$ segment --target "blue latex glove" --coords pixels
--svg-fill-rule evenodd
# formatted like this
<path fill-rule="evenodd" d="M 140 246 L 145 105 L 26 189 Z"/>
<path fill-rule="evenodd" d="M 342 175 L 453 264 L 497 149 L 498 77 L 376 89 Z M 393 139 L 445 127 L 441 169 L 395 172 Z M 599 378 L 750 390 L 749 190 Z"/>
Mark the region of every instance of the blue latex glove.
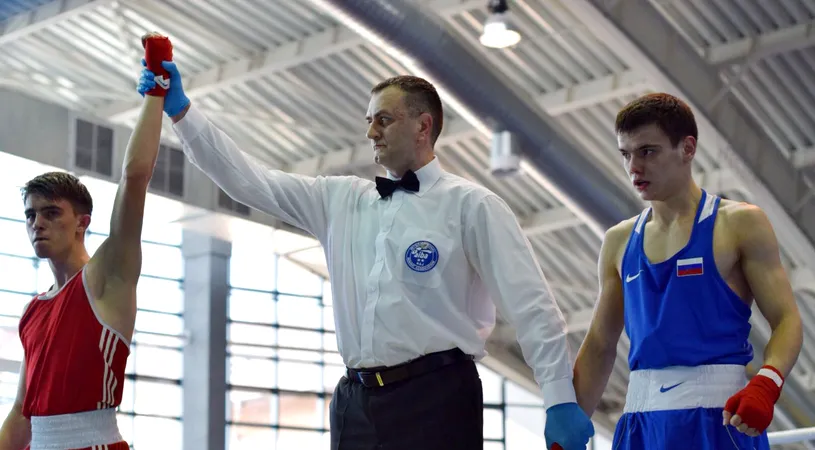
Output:
<path fill-rule="evenodd" d="M 547 449 L 552 450 L 553 444 L 559 444 L 563 450 L 585 450 L 589 442 L 595 431 L 591 421 L 577 403 L 563 403 L 548 408 L 546 412 L 545 433 L 544 431 Z"/>
<path fill-rule="evenodd" d="M 164 99 L 164 111 L 168 116 L 172 117 L 180 113 L 190 104 L 190 100 L 184 93 L 180 74 L 174 62 L 168 61 L 163 61 L 162 66 L 167 70 L 170 75 L 170 87 L 167 92 Z M 142 64 L 144 67 L 141 73 L 137 90 L 143 97 L 147 91 L 155 87 L 154 73 L 146 68 L 146 61 L 142 58 Z"/>

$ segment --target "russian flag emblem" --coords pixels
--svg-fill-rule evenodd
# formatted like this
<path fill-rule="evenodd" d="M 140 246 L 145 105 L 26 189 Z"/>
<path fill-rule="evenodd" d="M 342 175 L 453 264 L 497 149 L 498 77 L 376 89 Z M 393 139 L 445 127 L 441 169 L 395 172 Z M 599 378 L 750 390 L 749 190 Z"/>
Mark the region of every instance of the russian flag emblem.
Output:
<path fill-rule="evenodd" d="M 701 275 L 704 273 L 703 266 L 703 260 L 702 256 L 697 258 L 682 259 L 677 260 L 677 276 L 679 277 Z"/>

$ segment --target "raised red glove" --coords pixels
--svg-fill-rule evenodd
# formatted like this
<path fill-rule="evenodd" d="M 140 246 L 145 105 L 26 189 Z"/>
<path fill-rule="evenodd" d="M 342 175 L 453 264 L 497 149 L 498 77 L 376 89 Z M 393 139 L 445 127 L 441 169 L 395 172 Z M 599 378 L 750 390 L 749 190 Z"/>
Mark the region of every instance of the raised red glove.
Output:
<path fill-rule="evenodd" d="M 156 86 L 151 90 L 146 92 L 147 95 L 164 97 L 170 86 L 170 76 L 166 69 L 163 68 L 162 61 L 172 61 L 172 45 L 168 37 L 155 33 L 148 33 L 142 37 L 142 43 L 145 50 L 145 60 L 147 68 L 155 75 Z"/>
<path fill-rule="evenodd" d="M 724 424 L 730 424 L 738 428 L 742 432 L 752 429 L 759 433 L 767 429 L 773 419 L 774 406 L 779 398 L 784 381 L 782 374 L 772 366 L 766 365 L 761 368 L 756 376 L 752 378 L 748 385 L 730 398 L 726 403 L 723 414 Z"/>

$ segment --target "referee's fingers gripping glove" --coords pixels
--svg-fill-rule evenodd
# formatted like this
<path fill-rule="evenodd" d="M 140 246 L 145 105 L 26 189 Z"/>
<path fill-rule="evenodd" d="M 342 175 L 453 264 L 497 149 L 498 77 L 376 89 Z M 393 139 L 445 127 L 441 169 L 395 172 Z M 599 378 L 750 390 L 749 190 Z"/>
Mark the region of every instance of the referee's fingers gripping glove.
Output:
<path fill-rule="evenodd" d="M 772 366 L 766 365 L 761 368 L 756 376 L 751 379 L 747 386 L 735 394 L 726 402 L 723 412 L 723 425 L 729 424 L 737 428 L 737 430 L 750 436 L 757 436 L 768 428 L 773 418 L 774 406 L 780 396 L 784 380 L 782 374 Z"/>
<path fill-rule="evenodd" d="M 144 65 L 153 75 L 154 86 L 143 93 L 150 96 L 157 96 L 164 97 L 170 87 L 170 78 L 169 73 L 160 65 L 164 61 L 172 61 L 173 57 L 173 49 L 172 44 L 167 37 L 154 32 L 145 34 L 141 39 L 143 47 L 145 51 Z"/>
<path fill-rule="evenodd" d="M 595 431 L 591 421 L 576 402 L 559 404 L 548 408 L 546 412 L 545 435 L 547 450 L 585 450 Z"/>
<path fill-rule="evenodd" d="M 141 95 L 161 95 L 165 96 L 164 111 L 168 116 L 172 117 L 180 113 L 189 105 L 190 101 L 184 92 L 181 77 L 176 64 L 172 60 L 171 44 L 169 53 L 157 51 L 151 53 L 151 50 L 160 49 L 166 49 L 164 38 L 148 38 L 143 40 L 145 48 L 145 58 L 141 60 L 143 68 L 139 78 L 137 90 Z M 165 43 L 169 45 L 169 39 Z"/>

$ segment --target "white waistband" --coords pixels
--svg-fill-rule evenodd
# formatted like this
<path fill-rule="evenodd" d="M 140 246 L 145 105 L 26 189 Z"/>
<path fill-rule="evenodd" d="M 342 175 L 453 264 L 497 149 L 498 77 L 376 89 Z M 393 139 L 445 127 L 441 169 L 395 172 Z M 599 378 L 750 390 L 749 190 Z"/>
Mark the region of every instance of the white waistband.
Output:
<path fill-rule="evenodd" d="M 675 410 L 699 408 L 715 408 L 722 407 L 730 397 L 747 384 L 747 378 L 744 365 L 706 365 L 695 367 L 670 367 L 665 369 L 632 371 L 630 375 L 624 413 L 666 410 Z"/>
<path fill-rule="evenodd" d="M 59 450 L 77 448 L 82 448 L 115 443 L 123 440 L 118 428 L 115 409 L 110 408 L 78 413 L 49 416 L 31 416 L 31 437 L 30 450 Z"/>

